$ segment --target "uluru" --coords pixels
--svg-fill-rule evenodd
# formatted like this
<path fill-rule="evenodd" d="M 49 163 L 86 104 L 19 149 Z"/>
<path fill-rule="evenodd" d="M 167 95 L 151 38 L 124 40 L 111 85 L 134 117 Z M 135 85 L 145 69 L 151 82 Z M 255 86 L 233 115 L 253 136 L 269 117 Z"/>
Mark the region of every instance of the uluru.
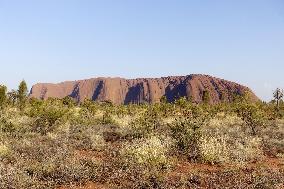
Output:
<path fill-rule="evenodd" d="M 164 95 L 167 98 L 168 102 L 172 102 L 180 97 L 185 97 L 192 100 L 193 102 L 198 103 L 202 102 L 205 91 L 209 93 L 209 100 L 211 104 L 216 104 L 222 102 L 231 102 L 235 95 L 244 95 L 247 91 L 250 95 L 252 100 L 255 101 L 259 98 L 247 87 L 237 83 L 214 77 L 208 75 L 194 74 L 184 76 L 173 76 L 157 78 L 141 78 L 135 79 L 113 78 L 96 78 L 74 81 L 68 81 L 56 84 L 48 83 L 39 83 L 33 86 L 30 92 L 30 97 L 32 97 L 44 100 L 50 98 L 62 98 L 69 96 L 75 99 L 79 102 L 83 102 L 86 98 L 95 101 L 110 101 L 115 104 L 127 104 L 134 103 L 138 104 L 145 103 L 154 103 L 159 102 Z"/>

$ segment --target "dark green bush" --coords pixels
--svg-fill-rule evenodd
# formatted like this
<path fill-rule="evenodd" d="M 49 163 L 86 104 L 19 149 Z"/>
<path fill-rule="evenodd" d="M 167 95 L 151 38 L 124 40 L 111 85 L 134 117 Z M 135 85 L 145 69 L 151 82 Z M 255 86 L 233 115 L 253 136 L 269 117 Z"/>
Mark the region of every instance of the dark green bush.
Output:
<path fill-rule="evenodd" d="M 64 116 L 67 115 L 68 111 L 67 109 L 50 106 L 42 109 L 38 114 L 35 119 L 35 121 L 33 125 L 33 131 L 38 132 L 44 135 L 54 130 L 55 124 L 58 122 L 62 122 L 66 121 L 66 117 L 65 119 Z"/>
<path fill-rule="evenodd" d="M 170 126 L 172 134 L 172 137 L 175 139 L 176 143 L 176 148 L 180 154 L 185 155 L 191 160 L 194 161 L 198 160 L 200 155 L 198 145 L 199 138 L 201 137 L 200 128 L 204 126 L 206 124 L 207 120 L 205 117 L 201 116 L 197 117 L 193 117 L 181 118 L 176 119 L 175 123 L 171 125 Z"/>
<path fill-rule="evenodd" d="M 247 126 L 251 129 L 251 133 L 254 135 L 256 135 L 259 130 L 267 123 L 267 118 L 265 114 L 257 105 L 253 104 L 240 104 L 237 109 L 237 113 L 239 117 L 240 116 Z"/>
<path fill-rule="evenodd" d="M 150 107 L 137 119 L 135 120 L 131 123 L 131 129 L 129 133 L 129 135 L 133 137 L 134 138 L 141 138 L 146 137 L 151 134 L 155 132 L 161 125 L 161 118 L 159 114 L 154 108 Z"/>
<path fill-rule="evenodd" d="M 2 117 L 1 119 L 0 117 L 0 130 L 3 132 L 8 133 L 12 133 L 16 131 L 17 129 L 14 124 L 13 124 L 9 121 L 6 119 Z"/>
<path fill-rule="evenodd" d="M 67 106 L 67 107 L 71 108 L 75 106 L 76 106 L 76 102 L 75 99 L 71 98 L 73 97 L 67 96 L 63 98 L 62 101 L 63 105 Z"/>

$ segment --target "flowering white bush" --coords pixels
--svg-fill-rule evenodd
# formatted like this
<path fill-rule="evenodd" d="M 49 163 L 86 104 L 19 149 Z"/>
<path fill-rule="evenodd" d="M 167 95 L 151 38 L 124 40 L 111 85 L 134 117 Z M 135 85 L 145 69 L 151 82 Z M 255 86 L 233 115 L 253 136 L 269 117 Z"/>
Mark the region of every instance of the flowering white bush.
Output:
<path fill-rule="evenodd" d="M 229 137 L 225 135 L 205 136 L 200 137 L 199 144 L 199 148 L 202 160 L 211 164 L 218 163 L 228 163 L 232 162 L 239 163 L 243 163 L 248 161 L 255 160 L 259 159 L 263 157 L 263 153 L 261 147 L 261 141 L 259 138 L 247 137 L 240 140 L 233 140 Z"/>
<path fill-rule="evenodd" d="M 262 158 L 263 156 L 263 152 L 261 148 L 261 139 L 256 137 L 245 137 L 242 142 L 236 142 L 235 147 L 236 148 L 232 149 L 232 153 L 233 159 L 234 159 L 239 162 L 244 162 L 252 160 L 256 160 Z"/>
<path fill-rule="evenodd" d="M 215 137 L 217 136 L 202 136 L 199 141 L 199 148 L 202 159 L 204 161 L 212 164 L 217 163 L 226 162 L 229 158 L 229 146 L 228 146 L 226 138 L 225 138 L 221 136 Z"/>
<path fill-rule="evenodd" d="M 169 144 L 170 142 L 166 139 L 162 141 L 162 140 L 157 137 L 153 136 L 152 137 L 145 139 L 141 139 L 134 141 L 134 142 L 127 145 L 121 150 L 121 154 L 124 159 L 128 164 L 133 165 L 138 164 L 143 166 L 156 167 L 165 167 L 169 165 L 167 154 L 169 148 Z"/>

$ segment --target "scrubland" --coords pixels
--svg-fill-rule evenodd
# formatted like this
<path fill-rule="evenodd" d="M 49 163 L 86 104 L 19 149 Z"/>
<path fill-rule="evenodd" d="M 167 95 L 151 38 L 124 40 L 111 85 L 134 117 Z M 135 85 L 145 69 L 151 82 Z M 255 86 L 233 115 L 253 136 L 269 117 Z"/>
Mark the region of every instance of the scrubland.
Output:
<path fill-rule="evenodd" d="M 251 103 L 242 98 L 237 99 L 232 103 L 224 103 L 216 105 L 201 104 L 197 105 L 182 98 L 172 103 L 129 105 L 114 105 L 109 102 L 98 103 L 87 100 L 79 105 L 73 102 L 71 98 L 60 99 L 49 99 L 45 101 L 29 99 L 25 106 L 20 108 L 15 105 L 8 105 L 1 109 L 0 120 L 0 188 L 30 189 L 35 188 L 99 188 L 182 188 L 267 188 L 276 189 L 284 188 L 284 122 L 282 106 L 278 109 L 272 104 L 259 102 Z"/>

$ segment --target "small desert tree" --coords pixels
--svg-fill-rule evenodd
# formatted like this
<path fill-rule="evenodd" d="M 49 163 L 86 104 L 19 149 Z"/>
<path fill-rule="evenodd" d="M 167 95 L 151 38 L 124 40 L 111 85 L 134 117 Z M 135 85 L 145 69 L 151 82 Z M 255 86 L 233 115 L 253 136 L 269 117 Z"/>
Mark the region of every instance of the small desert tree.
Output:
<path fill-rule="evenodd" d="M 1 108 L 5 107 L 7 100 L 7 87 L 3 85 L 0 85 L 0 108 L 3 109 Z"/>
<path fill-rule="evenodd" d="M 281 99 L 283 98 L 283 90 L 282 90 L 278 88 L 277 88 L 273 94 L 274 100 L 275 100 L 277 104 L 277 108 L 279 109 Z"/>
<path fill-rule="evenodd" d="M 28 92 L 28 90 L 26 82 L 23 80 L 20 84 L 18 88 L 18 100 L 20 109 L 23 110 L 26 104 Z"/>

